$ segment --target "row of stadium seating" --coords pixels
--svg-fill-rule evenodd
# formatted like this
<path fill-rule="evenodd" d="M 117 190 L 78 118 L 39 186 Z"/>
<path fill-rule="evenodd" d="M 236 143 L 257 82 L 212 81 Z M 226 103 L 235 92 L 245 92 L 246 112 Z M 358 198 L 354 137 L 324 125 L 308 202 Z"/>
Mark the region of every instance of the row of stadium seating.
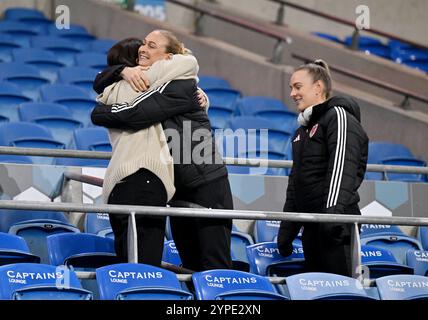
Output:
<path fill-rule="evenodd" d="M 394 61 L 394 62 L 418 69 L 425 72 L 428 72 L 428 52 L 427 50 L 394 40 L 389 40 L 387 44 L 384 44 L 380 39 L 368 36 L 359 36 L 358 50 L 365 52 L 366 54 L 370 54 Z M 326 33 L 314 32 L 315 35 L 344 45 L 348 48 L 352 42 L 352 36 L 348 36 L 343 39 L 331 34 Z"/>

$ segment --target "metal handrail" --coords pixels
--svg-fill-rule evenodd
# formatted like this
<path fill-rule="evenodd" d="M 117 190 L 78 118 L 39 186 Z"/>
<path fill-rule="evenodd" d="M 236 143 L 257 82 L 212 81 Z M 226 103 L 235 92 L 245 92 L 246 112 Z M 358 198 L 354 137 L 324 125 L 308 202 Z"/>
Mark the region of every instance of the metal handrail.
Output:
<path fill-rule="evenodd" d="M 286 6 L 291 7 L 297 10 L 305 12 L 316 16 L 321 17 L 334 22 L 356 28 L 356 26 L 354 22 L 341 18 L 332 15 L 299 5 L 299 4 L 292 3 L 288 1 L 280 0 L 267 0 L 269 1 L 277 3 L 282 6 Z M 428 46 L 416 42 L 411 40 L 405 39 L 396 35 L 382 31 L 377 29 L 371 28 L 369 29 L 364 29 L 364 31 L 370 33 L 378 35 L 395 40 L 409 44 L 413 46 L 428 50 Z"/>
<path fill-rule="evenodd" d="M 241 210 L 210 209 L 194 208 L 181 208 L 146 206 L 124 205 L 71 203 L 65 202 L 60 203 L 54 202 L 23 201 L 7 200 L 0 200 L 0 208 L 4 209 L 19 210 L 50 211 L 75 212 L 99 212 L 115 214 L 128 215 L 134 214 L 139 215 L 143 214 L 155 216 L 169 216 L 192 217 L 223 219 L 267 220 L 290 221 L 299 221 L 303 223 L 315 222 L 344 223 L 373 224 L 411 226 L 428 225 L 428 218 L 414 217 L 365 216 L 342 214 L 308 213 Z"/>
<path fill-rule="evenodd" d="M 333 71 L 344 74 L 344 75 L 349 76 L 353 78 L 367 82 L 371 84 L 379 87 L 385 89 L 404 95 L 405 99 L 401 105 L 403 106 L 406 99 L 411 98 L 421 101 L 428 104 L 428 97 L 422 95 L 412 91 L 404 89 L 394 85 L 385 82 L 380 80 L 375 79 L 354 71 L 341 67 L 329 64 L 329 68 Z M 313 61 L 313 59 L 297 54 L 292 54 L 292 57 L 305 62 L 306 63 Z"/>
<path fill-rule="evenodd" d="M 224 14 L 211 9 L 203 8 L 197 5 L 186 3 L 179 0 L 165 0 L 169 2 L 180 6 L 199 13 L 200 17 L 197 19 L 196 34 L 201 35 L 202 34 L 200 26 L 200 22 L 203 15 L 207 15 L 212 17 L 249 30 L 268 36 L 277 40 L 277 43 L 274 49 L 274 53 L 272 59 L 271 57 L 271 62 L 276 63 L 281 63 L 282 61 L 284 46 L 284 44 L 293 42 L 291 38 L 283 34 L 282 32 L 261 26 L 257 23 L 253 22 L 229 15 Z"/>
<path fill-rule="evenodd" d="M 49 157 L 65 157 L 76 158 L 99 159 L 111 159 L 111 152 L 90 151 L 55 149 L 33 148 L 7 147 L 0 147 L 0 154 L 23 155 L 29 155 Z M 225 157 L 222 162 L 226 165 L 249 166 L 260 166 L 276 168 L 291 168 L 293 161 L 289 160 L 250 159 L 246 158 L 233 158 Z M 367 164 L 367 172 L 386 172 L 405 173 L 428 174 L 428 167 L 406 166 L 385 165 L 377 164 Z"/>

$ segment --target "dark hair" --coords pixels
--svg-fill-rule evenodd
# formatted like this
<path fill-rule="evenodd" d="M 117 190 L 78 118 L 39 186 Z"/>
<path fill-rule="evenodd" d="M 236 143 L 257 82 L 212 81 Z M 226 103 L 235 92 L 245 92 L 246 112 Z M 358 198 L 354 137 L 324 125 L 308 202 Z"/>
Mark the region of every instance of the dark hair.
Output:
<path fill-rule="evenodd" d="M 138 52 L 139 48 L 144 42 L 137 38 L 127 38 L 118 42 L 109 49 L 107 56 L 107 62 L 109 66 L 121 64 L 126 66 L 131 67 L 137 66 Z"/>
<path fill-rule="evenodd" d="M 313 62 L 302 65 L 295 70 L 295 72 L 301 70 L 306 70 L 311 76 L 314 82 L 320 80 L 324 85 L 324 93 L 327 99 L 331 96 L 332 86 L 332 81 L 330 71 L 327 63 L 324 60 L 318 59 Z"/>
<path fill-rule="evenodd" d="M 168 42 L 166 46 L 166 53 L 179 54 L 184 54 L 189 53 L 188 49 L 186 49 L 183 43 L 179 41 L 175 34 L 172 32 L 167 30 L 157 29 L 159 30 L 155 30 L 155 31 L 160 33 L 161 34 L 166 38 Z"/>

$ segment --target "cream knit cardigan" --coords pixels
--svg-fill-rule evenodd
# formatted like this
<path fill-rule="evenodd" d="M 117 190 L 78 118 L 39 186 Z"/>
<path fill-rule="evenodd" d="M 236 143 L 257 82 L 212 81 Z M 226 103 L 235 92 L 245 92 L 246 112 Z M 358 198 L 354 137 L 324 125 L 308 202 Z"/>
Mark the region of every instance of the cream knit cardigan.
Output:
<path fill-rule="evenodd" d="M 156 124 L 146 129 L 135 131 L 125 131 L 113 129 L 109 129 L 109 136 L 112 147 L 112 156 L 105 174 L 103 186 L 103 199 L 106 204 L 110 194 L 116 184 L 126 177 L 136 172 L 141 168 L 147 169 L 154 173 L 164 184 L 167 194 L 167 202 L 171 199 L 175 192 L 174 181 L 174 173 L 173 160 L 170 154 L 165 135 L 161 124 Z M 199 68 L 196 58 L 192 55 L 189 54 L 185 55 L 174 55 L 170 60 L 161 60 L 154 63 L 146 73 L 150 83 L 150 90 L 155 90 L 163 84 L 172 80 L 197 79 L 197 75 Z M 126 81 L 122 80 L 105 88 L 102 94 L 97 97 L 97 101 L 110 105 L 117 103 L 131 102 L 138 97 L 141 93 L 135 92 Z"/>

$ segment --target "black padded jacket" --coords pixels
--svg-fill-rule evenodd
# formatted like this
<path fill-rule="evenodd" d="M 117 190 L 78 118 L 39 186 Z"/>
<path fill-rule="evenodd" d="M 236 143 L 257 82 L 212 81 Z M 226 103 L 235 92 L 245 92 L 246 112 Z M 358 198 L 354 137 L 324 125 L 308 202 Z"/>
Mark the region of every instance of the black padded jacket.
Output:
<path fill-rule="evenodd" d="M 194 188 L 208 183 L 222 177 L 227 177 L 227 170 L 217 149 L 211 134 L 211 126 L 206 113 L 198 104 L 196 96 L 196 82 L 192 80 L 173 80 L 154 90 L 150 90 L 143 93 L 131 103 L 111 106 L 100 104 L 96 105 L 92 112 L 91 117 L 93 123 L 108 128 L 141 130 L 157 123 L 161 123 L 168 139 L 168 143 L 174 158 L 174 165 L 175 185 L 177 189 L 184 188 Z M 121 79 L 117 67 L 113 67 L 99 74 L 94 83 L 94 89 L 99 93 L 108 85 Z"/>

